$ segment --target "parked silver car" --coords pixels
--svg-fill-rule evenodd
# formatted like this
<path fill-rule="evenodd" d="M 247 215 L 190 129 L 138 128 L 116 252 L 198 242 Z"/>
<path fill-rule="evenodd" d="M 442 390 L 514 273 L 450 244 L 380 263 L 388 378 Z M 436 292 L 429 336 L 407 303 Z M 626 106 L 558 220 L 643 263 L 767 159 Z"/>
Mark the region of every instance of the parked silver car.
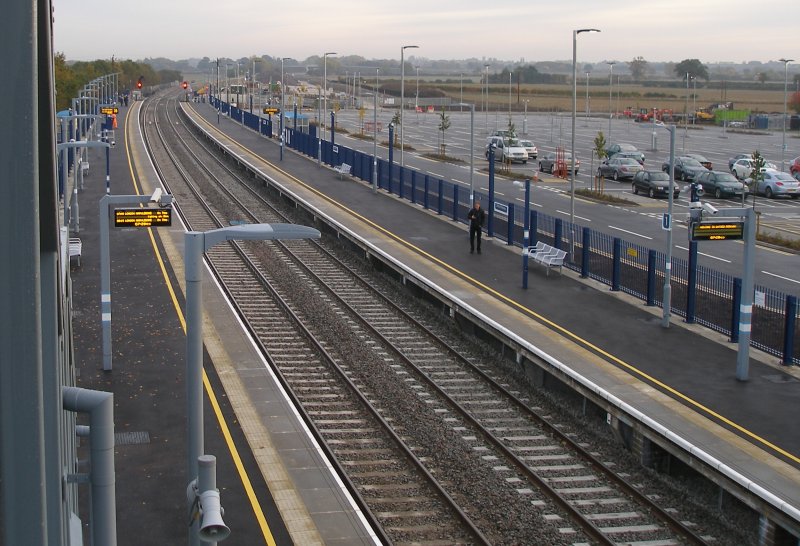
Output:
<path fill-rule="evenodd" d="M 758 184 L 754 188 L 752 178 L 748 178 L 745 182 L 749 187 L 754 189 L 754 193 L 764 195 L 768 198 L 773 198 L 781 196 L 788 196 L 796 200 L 800 195 L 800 182 L 788 173 L 773 169 L 764 169 L 763 173 L 763 179 L 758 180 Z"/>
<path fill-rule="evenodd" d="M 571 164 L 572 158 L 571 152 L 563 152 L 562 157 L 558 159 L 557 154 L 554 150 L 553 152 L 548 152 L 539 158 L 539 170 L 542 172 L 548 172 L 553 175 L 559 168 L 558 163 L 561 159 L 564 163 L 563 167 L 567 173 L 573 168 Z M 575 163 L 575 175 L 579 174 L 580 161 L 576 156 Z"/>

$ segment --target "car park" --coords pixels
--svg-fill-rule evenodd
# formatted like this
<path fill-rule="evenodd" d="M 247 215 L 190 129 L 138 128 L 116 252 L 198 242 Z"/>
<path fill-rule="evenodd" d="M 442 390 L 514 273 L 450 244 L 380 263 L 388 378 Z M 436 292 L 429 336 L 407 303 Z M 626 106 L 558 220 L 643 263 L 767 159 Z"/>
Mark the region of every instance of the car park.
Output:
<path fill-rule="evenodd" d="M 662 171 L 646 170 L 641 170 L 635 174 L 632 183 L 632 190 L 635 195 L 641 192 L 647 195 L 651 198 L 662 197 L 668 197 L 670 183 L 668 174 Z M 673 197 L 678 198 L 680 191 L 679 185 L 673 182 Z"/>
<path fill-rule="evenodd" d="M 718 199 L 728 197 L 741 197 L 748 192 L 745 185 L 730 173 L 722 171 L 709 171 L 705 170 L 696 176 L 695 182 L 701 185 L 706 195 L 711 195 Z"/>
<path fill-rule="evenodd" d="M 690 157 L 695 159 L 704 167 L 709 170 L 713 170 L 713 163 L 704 156 L 699 154 L 690 153 L 685 156 Z"/>
<path fill-rule="evenodd" d="M 598 168 L 597 174 L 599 177 L 610 178 L 616 181 L 624 179 L 632 179 L 637 172 L 643 170 L 642 165 L 635 159 L 627 157 L 619 157 L 615 156 L 603 163 Z"/>
<path fill-rule="evenodd" d="M 789 169 L 791 175 L 800 180 L 800 157 L 796 157 L 791 163 Z"/>
<path fill-rule="evenodd" d="M 558 154 L 554 151 L 548 152 L 539 158 L 539 170 L 542 172 L 548 172 L 552 175 L 558 168 L 558 160 L 559 162 Z M 570 152 L 563 152 L 563 158 L 561 158 L 565 163 L 564 167 L 567 172 L 571 171 L 572 167 L 571 163 L 572 161 L 572 156 Z M 575 161 L 575 174 L 579 174 L 580 160 L 576 156 Z"/>
<path fill-rule="evenodd" d="M 752 157 L 748 156 L 747 158 L 743 158 L 736 161 L 731 168 L 731 171 L 738 179 L 743 180 L 750 177 L 754 168 L 754 163 Z M 764 164 L 764 168 L 777 169 L 777 166 L 773 163 L 765 161 Z"/>
<path fill-rule="evenodd" d="M 708 171 L 699 161 L 691 157 L 685 156 L 674 157 L 674 164 L 673 168 L 674 172 L 674 178 L 677 180 L 689 181 L 694 179 L 696 175 Z M 669 173 L 669 157 L 662 164 L 662 171 Z"/>
<path fill-rule="evenodd" d="M 513 138 L 504 138 L 500 136 L 492 136 L 487 139 L 485 151 L 485 156 L 488 160 L 490 149 L 494 148 L 495 161 L 527 163 L 528 157 L 527 151 L 522 147 L 517 139 Z"/>
<path fill-rule="evenodd" d="M 524 139 L 520 139 L 519 144 L 525 148 L 529 158 L 530 159 L 536 160 L 538 156 L 538 149 L 531 140 Z"/>
<path fill-rule="evenodd" d="M 622 143 L 615 143 L 610 145 L 606 150 L 606 157 L 609 159 L 613 157 L 617 154 L 623 152 L 631 152 L 640 154 L 637 160 L 642 164 L 645 162 L 645 157 L 643 153 L 639 151 L 636 147 L 630 144 Z"/>
<path fill-rule="evenodd" d="M 773 198 L 781 196 L 787 196 L 796 199 L 800 196 L 800 182 L 788 173 L 773 169 L 763 169 L 762 176 L 754 187 L 754 182 L 750 177 L 745 181 L 755 194 L 762 194 L 769 198 Z"/>

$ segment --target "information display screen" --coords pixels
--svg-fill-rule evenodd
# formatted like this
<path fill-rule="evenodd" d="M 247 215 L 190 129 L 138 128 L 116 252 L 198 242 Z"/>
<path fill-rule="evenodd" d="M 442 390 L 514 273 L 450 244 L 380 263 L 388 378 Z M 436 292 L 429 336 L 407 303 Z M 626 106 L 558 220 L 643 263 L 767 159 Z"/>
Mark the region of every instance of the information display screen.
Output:
<path fill-rule="evenodd" d="M 126 208 L 114 209 L 114 227 L 154 227 L 171 226 L 172 212 L 172 207 L 165 207 L 163 208 Z"/>
<path fill-rule="evenodd" d="M 101 114 L 109 115 L 114 114 L 118 114 L 119 110 L 118 111 L 118 107 L 101 107 Z"/>
<path fill-rule="evenodd" d="M 744 226 L 744 221 L 732 221 L 730 222 L 700 222 L 692 225 L 691 234 L 691 240 L 696 241 L 721 240 L 740 240 L 743 238 Z"/>

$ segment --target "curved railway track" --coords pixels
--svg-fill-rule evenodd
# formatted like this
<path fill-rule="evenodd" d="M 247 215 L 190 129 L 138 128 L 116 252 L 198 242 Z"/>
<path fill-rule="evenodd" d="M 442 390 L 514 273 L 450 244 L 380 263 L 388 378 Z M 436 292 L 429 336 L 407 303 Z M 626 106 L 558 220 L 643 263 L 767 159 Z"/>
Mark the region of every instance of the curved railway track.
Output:
<path fill-rule="evenodd" d="M 342 251 L 333 239 L 317 242 L 297 241 L 219 245 L 207 254 L 213 268 L 271 363 L 342 473 L 344 479 L 385 542 L 439 544 L 702 544 L 700 525 L 682 523 L 679 507 L 660 507 L 658 489 L 649 490 L 640 479 L 615 469 L 615 464 L 576 439 L 578 435 L 522 395 L 507 388 L 475 346 L 453 335 L 432 318 L 401 299 L 391 285 L 371 275 L 359 260 Z M 151 155 L 186 221 L 194 230 L 214 229 L 233 220 L 252 222 L 293 222 L 277 208 L 265 201 L 252 179 L 243 179 L 189 130 L 174 100 L 158 99 L 145 105 L 142 123 Z"/>

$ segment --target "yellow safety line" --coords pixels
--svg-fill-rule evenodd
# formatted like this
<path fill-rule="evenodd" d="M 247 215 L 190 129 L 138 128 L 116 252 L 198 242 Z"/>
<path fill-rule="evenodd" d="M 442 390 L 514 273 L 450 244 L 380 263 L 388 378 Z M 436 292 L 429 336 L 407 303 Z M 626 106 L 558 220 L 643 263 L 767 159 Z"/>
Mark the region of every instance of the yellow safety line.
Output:
<path fill-rule="evenodd" d="M 800 457 L 794 455 L 725 417 L 632 365 L 627 363 L 590 342 L 512 299 L 484 284 L 386 229 L 328 196 L 265 159 L 200 117 L 201 121 L 212 130 L 224 136 L 254 156 L 316 195 L 371 226 L 391 238 L 473 284 L 497 298 L 520 310 L 576 342 L 652 383 L 685 402 L 720 421 L 755 441 L 771 449 L 796 463 L 800 463 Z"/>
<path fill-rule="evenodd" d="M 203 370 L 203 383 L 232 458 L 258 522 L 265 541 L 269 546 L 277 546 L 247 473 L 222 412 L 213 388 L 204 369 Z M 186 322 L 165 265 L 155 240 L 153 229 L 147 228 L 153 250 L 182 328 L 186 334 Z M 129 170 L 136 194 L 141 195 L 136 175 L 133 167 L 129 145 L 128 132 L 129 128 L 128 119 L 133 109 L 129 109 L 126 114 L 124 142 Z"/>

